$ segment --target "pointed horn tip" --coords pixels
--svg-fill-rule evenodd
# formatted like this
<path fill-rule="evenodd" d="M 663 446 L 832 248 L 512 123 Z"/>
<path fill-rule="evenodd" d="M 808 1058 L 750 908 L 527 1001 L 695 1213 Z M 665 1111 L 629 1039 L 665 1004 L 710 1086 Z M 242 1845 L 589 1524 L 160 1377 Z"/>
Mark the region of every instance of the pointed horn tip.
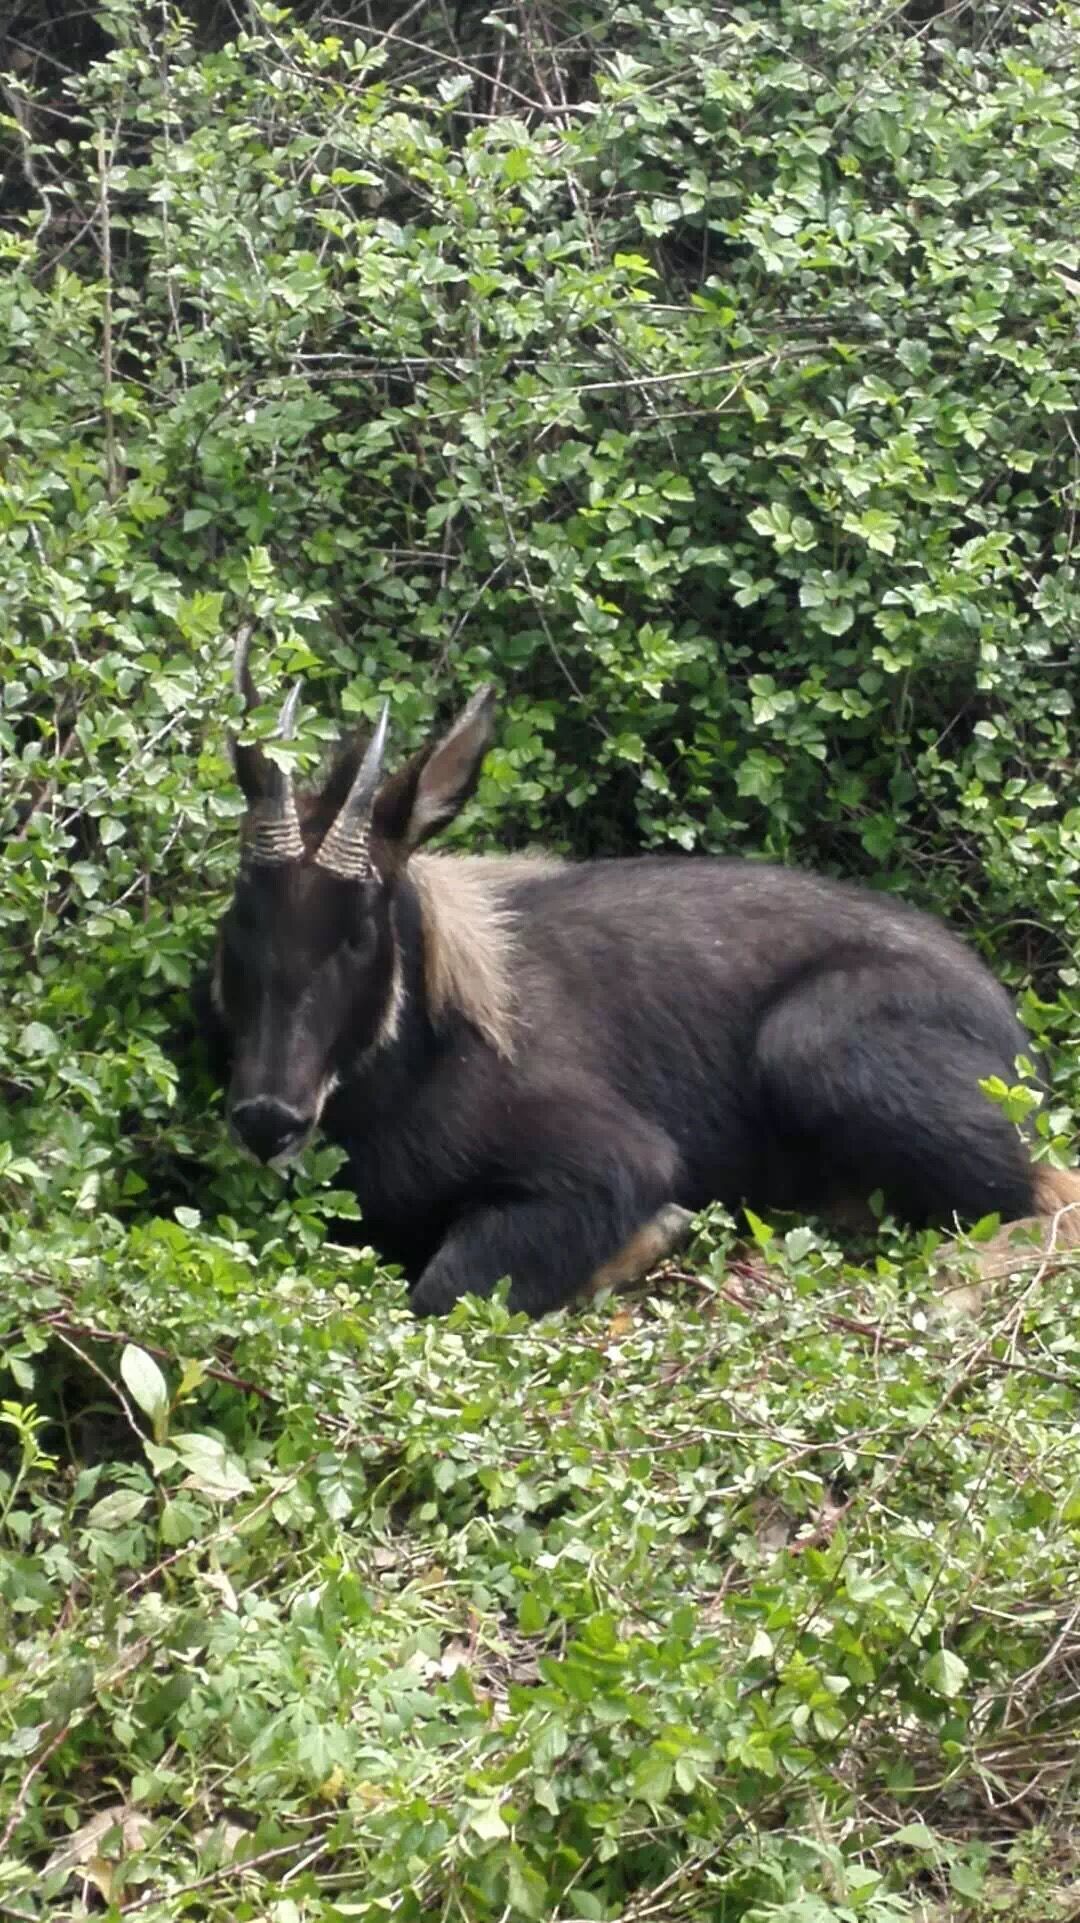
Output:
<path fill-rule="evenodd" d="M 236 692 L 247 702 L 257 698 L 251 677 L 249 664 L 253 629 L 253 623 L 245 621 L 237 630 L 232 659 L 232 680 Z"/>
<path fill-rule="evenodd" d="M 370 784 L 378 778 L 387 743 L 389 728 L 390 700 L 386 698 L 383 703 L 354 785 L 354 792 L 357 797 L 367 792 Z"/>
<path fill-rule="evenodd" d="M 302 693 L 302 681 L 298 680 L 288 694 L 282 706 L 279 717 L 277 730 L 279 738 L 286 741 L 291 739 L 294 733 L 297 714 Z"/>
<path fill-rule="evenodd" d="M 379 787 L 388 732 L 390 701 L 386 699 L 348 793 L 335 819 L 324 837 L 317 863 L 346 878 L 351 879 L 371 870 L 367 847 L 370 819 Z"/>

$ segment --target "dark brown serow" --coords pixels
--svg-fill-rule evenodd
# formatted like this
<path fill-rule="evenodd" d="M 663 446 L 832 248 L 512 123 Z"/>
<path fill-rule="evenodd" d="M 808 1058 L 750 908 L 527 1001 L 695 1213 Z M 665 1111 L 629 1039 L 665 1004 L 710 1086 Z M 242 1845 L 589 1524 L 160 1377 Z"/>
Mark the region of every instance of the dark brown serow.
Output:
<path fill-rule="evenodd" d="M 1052 1216 L 1063 1241 L 1061 1210 L 1080 1202 L 1080 1177 L 1034 1169 L 1021 1136 L 978 1088 L 983 1077 L 1013 1079 L 1016 1056 L 1030 1049 L 1007 995 L 974 955 L 935 921 L 867 890 L 739 859 L 649 858 L 584 862 L 418 855 L 417 848 L 453 817 L 474 788 L 492 732 L 494 697 L 481 689 L 449 730 L 391 776 L 382 775 L 386 712 L 368 746 L 347 749 L 320 790 L 298 798 L 288 777 L 258 748 L 236 746 L 236 771 L 248 803 L 240 877 L 218 941 L 209 1003 L 229 1063 L 228 1118 L 236 1137 L 262 1161 L 278 1163 L 297 1153 L 318 1126 L 345 1150 L 366 1233 L 385 1259 L 404 1266 L 417 1313 L 443 1312 L 466 1291 L 484 1294 L 510 1275 L 512 1305 L 537 1315 L 600 1283 L 632 1281 L 678 1244 L 690 1212 L 711 1202 L 813 1212 L 881 1189 L 895 1212 L 916 1224 Z M 246 633 L 237 649 L 237 683 L 253 704 Z M 296 692 L 282 710 L 282 735 L 294 725 Z"/>

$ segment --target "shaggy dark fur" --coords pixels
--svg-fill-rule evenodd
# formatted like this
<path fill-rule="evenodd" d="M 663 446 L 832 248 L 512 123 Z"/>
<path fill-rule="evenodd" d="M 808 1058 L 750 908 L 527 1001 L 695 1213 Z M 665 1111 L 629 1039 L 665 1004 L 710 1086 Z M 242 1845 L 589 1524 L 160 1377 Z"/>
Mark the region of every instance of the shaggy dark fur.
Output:
<path fill-rule="evenodd" d="M 974 958 L 935 925 L 874 898 L 801 875 L 739 863 L 651 860 L 586 865 L 509 888 L 523 931 L 516 976 L 523 1024 L 515 1060 L 502 1063 L 456 1022 L 440 1038 L 424 1031 L 418 950 L 405 895 L 400 916 L 410 989 L 400 1039 L 333 1099 L 326 1126 L 350 1151 L 350 1174 L 375 1239 L 421 1278 L 413 1305 L 433 1311 L 507 1273 L 515 1279 L 512 1300 L 534 1313 L 564 1301 L 665 1201 L 811 1209 L 881 1188 L 900 1214 L 914 1221 L 1026 1215 L 1033 1205 L 1032 1173 L 1022 1141 L 977 1087 L 991 1073 L 1010 1079 L 1025 1039 L 1005 995 Z"/>
<path fill-rule="evenodd" d="M 973 954 L 936 922 L 873 893 L 792 871 L 735 860 L 643 858 L 523 871 L 520 864 L 485 863 L 486 885 L 508 916 L 507 959 L 513 990 L 512 1054 L 500 1053 L 459 1007 L 433 1013 L 425 987 L 426 928 L 408 863 L 424 780 L 422 756 L 381 790 L 374 832 L 378 879 L 350 885 L 302 860 L 277 869 L 248 864 L 222 931 L 213 1019 L 232 1054 L 232 1125 L 263 1160 L 296 1147 L 316 1123 L 349 1153 L 348 1175 L 373 1244 L 407 1271 L 417 1312 L 442 1312 L 467 1290 L 483 1294 L 509 1274 L 512 1305 L 537 1314 L 567 1302 L 664 1203 L 817 1209 L 880 1189 L 900 1216 L 917 1223 L 1029 1215 L 1035 1203 L 1033 1173 L 1022 1139 L 978 1088 L 982 1077 L 1014 1079 L 1015 1057 L 1028 1046 L 1006 994 Z M 482 727 L 464 772 L 459 737 L 441 813 L 430 775 L 423 824 L 452 815 L 474 780 L 488 735 Z M 314 847 L 332 814 L 323 793 L 305 817 Z"/>

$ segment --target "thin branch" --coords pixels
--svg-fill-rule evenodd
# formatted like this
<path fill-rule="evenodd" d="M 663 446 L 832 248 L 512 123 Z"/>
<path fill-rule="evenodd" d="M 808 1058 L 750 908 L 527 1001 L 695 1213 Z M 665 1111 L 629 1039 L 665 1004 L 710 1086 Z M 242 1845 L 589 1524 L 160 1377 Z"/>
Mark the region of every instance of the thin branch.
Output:
<path fill-rule="evenodd" d="M 52 1311 L 44 1317 L 44 1321 L 59 1334 L 105 1343 L 132 1343 L 133 1339 L 127 1332 L 111 1330 L 70 1321 L 63 1311 Z M 204 1365 L 204 1376 L 221 1382 L 242 1392 L 251 1394 L 267 1402 L 274 1402 L 274 1396 L 264 1387 L 221 1366 Z M 175 1361 L 175 1357 L 169 1350 L 145 1341 L 140 1337 L 137 1345 L 151 1355 L 167 1361 Z"/>
<path fill-rule="evenodd" d="M 11 85 L 4 84 L 0 90 L 7 103 L 20 140 L 20 155 L 23 173 L 28 184 L 41 200 L 44 212 L 35 234 L 35 241 L 39 245 L 53 217 L 54 210 L 51 195 L 55 191 L 40 179 L 35 168 L 31 119 L 31 102 Z"/>
<path fill-rule="evenodd" d="M 51 802 L 56 793 L 58 784 L 58 775 L 54 773 L 31 800 L 21 823 L 14 836 L 16 843 L 26 838 L 33 818 Z M 73 725 L 62 742 L 58 746 L 53 761 L 58 764 L 66 759 L 77 737 L 76 727 Z"/>
<path fill-rule="evenodd" d="M 582 383 L 569 390 L 575 396 L 600 392 L 644 390 L 671 385 L 735 375 L 742 376 L 756 368 L 776 364 L 799 353 L 822 351 L 822 343 L 814 342 L 799 348 L 786 347 L 738 361 L 697 369 L 685 368 L 672 373 L 636 376 L 628 373 L 621 379 Z M 742 383 L 741 377 L 723 399 L 728 400 Z M 549 396 L 533 396 L 537 404 Z"/>
<path fill-rule="evenodd" d="M 142 1429 L 136 1420 L 129 1401 L 117 1384 L 112 1381 L 93 1359 L 84 1352 L 62 1327 L 56 1326 L 55 1331 L 58 1338 L 108 1389 L 119 1402 L 129 1427 L 141 1446 L 145 1439 Z"/>
<path fill-rule="evenodd" d="M 285 1857 L 296 1857 L 300 1846 L 296 1842 L 278 1846 L 228 1864 L 202 1877 L 167 1891 L 153 1890 L 128 1903 L 120 1904 L 120 1914 L 129 1915 L 145 1909 L 167 1898 L 171 1902 L 189 1894 L 232 1880 Z M 316 1855 L 324 1853 L 325 1845 L 318 1851 L 311 1853 L 307 1860 L 310 1864 Z"/>
<path fill-rule="evenodd" d="M 113 277 L 109 199 L 108 194 L 108 153 L 104 128 L 99 126 L 97 146 L 99 189 L 99 223 L 104 292 L 102 327 L 103 414 L 105 437 L 106 485 L 109 501 L 114 502 L 118 497 L 121 487 L 112 401 L 112 389 L 114 376 L 113 343 Z"/>

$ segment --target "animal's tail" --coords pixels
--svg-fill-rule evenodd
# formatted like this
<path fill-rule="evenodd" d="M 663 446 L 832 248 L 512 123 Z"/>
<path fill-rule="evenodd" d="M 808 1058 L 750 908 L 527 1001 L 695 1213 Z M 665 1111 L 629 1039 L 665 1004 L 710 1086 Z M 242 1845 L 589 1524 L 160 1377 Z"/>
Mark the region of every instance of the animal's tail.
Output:
<path fill-rule="evenodd" d="M 943 1313 L 949 1318 L 975 1316 L 983 1309 L 995 1283 L 1010 1275 L 1045 1275 L 1053 1271 L 1057 1257 L 1066 1257 L 1080 1245 L 1080 1170 L 1063 1171 L 1041 1163 L 1034 1170 L 1035 1215 L 1005 1225 L 987 1242 L 979 1245 L 947 1243 L 939 1252 Z M 972 1265 L 978 1279 L 970 1280 Z"/>
<path fill-rule="evenodd" d="M 1059 1248 L 1080 1246 L 1080 1170 L 1063 1171 L 1040 1163 L 1035 1172 L 1035 1201 L 1037 1215 L 1052 1219 L 1048 1234 L 1048 1244 Z"/>

